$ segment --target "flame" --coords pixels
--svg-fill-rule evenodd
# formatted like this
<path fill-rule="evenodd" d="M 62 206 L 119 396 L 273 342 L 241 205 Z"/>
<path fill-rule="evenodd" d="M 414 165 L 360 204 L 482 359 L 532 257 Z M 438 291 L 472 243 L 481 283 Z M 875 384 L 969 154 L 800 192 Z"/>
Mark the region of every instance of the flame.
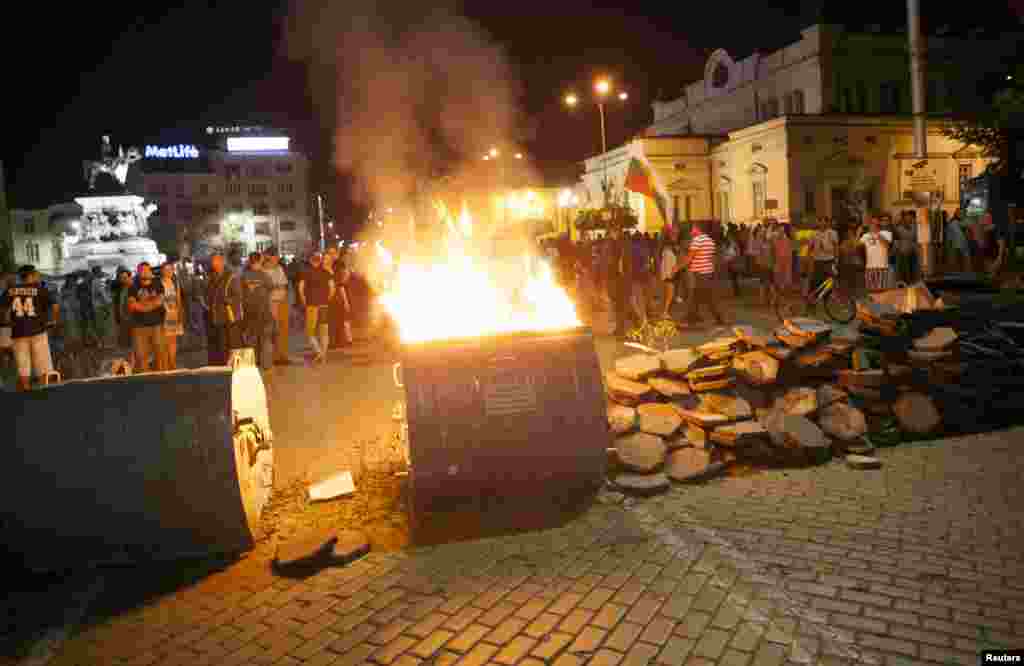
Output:
<path fill-rule="evenodd" d="M 465 202 L 456 223 L 443 202 L 435 202 L 435 208 L 449 231 L 447 255 L 426 262 L 398 261 L 395 279 L 381 298 L 381 303 L 397 324 L 402 342 L 420 342 L 443 339 L 473 337 L 506 333 L 565 329 L 580 326 L 574 303 L 555 280 L 551 267 L 533 256 L 488 258 L 475 251 L 469 241 L 473 235 L 473 219 Z M 388 252 L 381 244 L 377 252 Z"/>
<path fill-rule="evenodd" d="M 376 250 L 378 258 L 383 266 L 390 269 L 394 264 L 393 254 L 384 246 L 382 241 L 378 240 L 376 243 Z"/>

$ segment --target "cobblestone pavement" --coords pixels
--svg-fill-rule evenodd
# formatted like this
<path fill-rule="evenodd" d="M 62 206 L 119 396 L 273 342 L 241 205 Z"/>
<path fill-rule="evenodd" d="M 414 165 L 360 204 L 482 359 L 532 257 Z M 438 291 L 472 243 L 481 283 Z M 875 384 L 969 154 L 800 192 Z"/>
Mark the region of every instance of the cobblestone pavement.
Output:
<path fill-rule="evenodd" d="M 762 472 L 696 486 L 677 486 L 661 497 L 634 501 L 606 492 L 579 519 L 546 531 L 394 552 L 376 552 L 349 567 L 328 569 L 302 581 L 274 577 L 266 555 L 257 554 L 142 606 L 91 623 L 65 644 L 54 664 L 237 664 L 378 665 L 633 666 L 641 664 L 742 666 L 942 663 L 952 658 L 967 666 L 983 641 L 1018 647 L 1024 644 L 1024 580 L 1020 445 L 1024 429 L 882 450 L 883 470 L 856 472 L 836 463 L 814 469 Z"/>
<path fill-rule="evenodd" d="M 377 551 L 349 567 L 327 569 L 305 580 L 282 578 L 271 573 L 272 543 L 265 543 L 238 562 L 189 564 L 159 578 L 147 570 L 106 570 L 99 586 L 83 580 L 83 588 L 100 590 L 83 624 L 47 663 L 63 666 L 102 664 L 291 664 L 359 666 L 485 666 L 636 666 L 641 664 L 747 666 L 944 663 L 953 658 L 967 666 L 983 642 L 1024 646 L 1024 502 L 1021 495 L 1023 429 L 992 434 L 881 450 L 882 471 L 851 471 L 838 462 L 814 469 L 757 472 L 695 486 L 677 486 L 661 497 L 634 501 L 606 491 L 579 517 L 555 529 L 423 548 Z M 366 459 L 366 439 L 391 430 L 390 410 L 399 393 L 392 387 L 390 366 L 354 367 L 333 363 L 323 368 L 287 367 L 273 380 L 271 405 L 281 483 Z M 736 309 L 731 321 L 770 326 L 769 313 Z M 604 366 L 626 351 L 612 340 L 597 340 Z M 684 344 L 704 341 L 712 328 L 685 333 Z"/>

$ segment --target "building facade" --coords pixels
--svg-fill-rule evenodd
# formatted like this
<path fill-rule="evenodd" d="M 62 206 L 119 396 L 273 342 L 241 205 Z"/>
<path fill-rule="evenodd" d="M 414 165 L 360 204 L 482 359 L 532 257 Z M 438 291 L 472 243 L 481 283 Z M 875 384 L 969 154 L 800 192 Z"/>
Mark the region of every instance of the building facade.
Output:
<path fill-rule="evenodd" d="M 310 187 L 310 166 L 308 157 L 293 148 L 285 134 L 265 127 L 207 127 L 200 137 L 179 141 L 157 138 L 145 147 L 137 179 L 129 188 L 160 206 L 149 224 L 167 245 L 169 236 L 174 236 L 175 252 L 203 258 L 215 249 L 254 252 L 276 245 L 284 255 L 298 255 L 309 251 L 317 213 Z"/>
<path fill-rule="evenodd" d="M 658 231 L 665 223 L 711 218 L 735 222 L 750 222 L 772 216 L 799 222 L 822 215 L 839 220 L 855 217 L 858 201 L 870 210 L 892 212 L 916 207 L 911 192 L 929 192 L 936 204 L 950 211 L 958 206 L 961 182 L 980 173 L 988 163 L 975 148 L 955 144 L 940 133 L 949 111 L 976 104 L 976 78 L 995 67 L 1015 48 L 1014 34 L 999 40 L 928 39 L 928 162 L 923 164 L 913 156 L 909 63 L 905 37 L 845 31 L 836 25 L 814 25 L 802 31 L 800 40 L 775 52 L 735 58 L 720 48 L 706 62 L 704 79 L 688 85 L 680 99 L 653 103 L 654 122 L 641 137 L 586 162 L 581 187 L 593 207 L 602 205 L 601 183 L 607 177 L 613 193 L 629 203 L 638 214 L 642 231 Z M 651 169 L 655 186 L 666 203 L 663 215 L 649 197 L 623 191 L 623 184 L 634 159 Z M 973 70 L 956 64 L 965 53 L 980 64 Z"/>
<path fill-rule="evenodd" d="M 58 274 L 62 272 L 63 259 L 67 254 L 67 232 L 70 221 L 78 218 L 82 212 L 81 207 L 73 203 L 66 203 L 35 210 L 12 209 L 6 217 L 0 219 L 0 244 L 8 248 L 10 253 L 8 257 L 14 267 L 30 264 L 36 266 L 43 274 Z"/>

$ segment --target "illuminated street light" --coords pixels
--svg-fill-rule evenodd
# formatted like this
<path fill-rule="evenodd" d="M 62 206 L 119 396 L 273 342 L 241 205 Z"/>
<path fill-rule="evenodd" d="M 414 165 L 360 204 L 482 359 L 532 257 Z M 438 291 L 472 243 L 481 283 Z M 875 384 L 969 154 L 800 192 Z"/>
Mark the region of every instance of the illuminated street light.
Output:
<path fill-rule="evenodd" d="M 514 159 L 519 159 L 519 160 L 523 159 L 523 157 L 522 153 L 516 153 L 514 157 L 516 158 Z"/>
<path fill-rule="evenodd" d="M 599 79 L 595 84 L 595 90 L 599 95 L 604 96 L 610 92 L 611 88 L 611 84 L 609 80 L 605 79 Z"/>
<path fill-rule="evenodd" d="M 601 78 L 595 81 L 594 87 L 597 97 L 597 105 L 599 109 L 601 125 L 601 135 L 603 180 L 607 183 L 607 145 L 605 111 L 605 101 L 612 92 L 612 84 L 609 78 Z M 573 93 L 569 93 L 564 97 L 566 105 L 573 108 L 579 105 L 579 98 Z M 625 102 L 628 98 L 628 93 L 624 91 L 619 91 L 617 95 L 618 100 Z M 605 188 L 606 196 L 607 198 L 607 188 Z"/>
<path fill-rule="evenodd" d="M 620 92 L 618 96 L 618 98 L 622 101 L 624 101 L 628 99 L 628 94 L 625 92 Z"/>
<path fill-rule="evenodd" d="M 483 158 L 484 161 L 488 161 L 490 160 L 490 156 L 488 155 L 484 155 Z"/>
<path fill-rule="evenodd" d="M 570 93 L 565 96 L 564 100 L 567 106 L 574 107 L 578 104 L 579 100 L 576 94 Z"/>
<path fill-rule="evenodd" d="M 494 158 L 498 157 L 500 153 L 499 153 L 498 149 L 494 148 L 491 148 L 489 152 L 489 156 L 493 158 Z"/>

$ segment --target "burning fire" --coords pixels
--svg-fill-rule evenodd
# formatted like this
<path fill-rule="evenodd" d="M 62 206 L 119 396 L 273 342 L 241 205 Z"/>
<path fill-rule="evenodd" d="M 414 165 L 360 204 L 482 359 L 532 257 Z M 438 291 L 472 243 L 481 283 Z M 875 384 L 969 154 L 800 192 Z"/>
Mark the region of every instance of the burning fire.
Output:
<path fill-rule="evenodd" d="M 465 203 L 457 221 L 442 203 L 438 202 L 434 206 L 448 228 L 447 254 L 425 263 L 400 259 L 390 288 L 381 298 L 382 305 L 395 321 L 403 342 L 420 342 L 443 339 L 473 337 L 516 332 L 555 330 L 581 326 L 573 302 L 556 282 L 549 265 L 529 256 L 511 258 L 516 264 L 523 263 L 522 279 L 515 279 L 495 260 L 473 251 L 470 241 L 473 236 L 473 220 Z M 382 263 L 389 265 L 393 262 L 392 254 L 381 244 L 377 244 L 377 251 Z"/>

